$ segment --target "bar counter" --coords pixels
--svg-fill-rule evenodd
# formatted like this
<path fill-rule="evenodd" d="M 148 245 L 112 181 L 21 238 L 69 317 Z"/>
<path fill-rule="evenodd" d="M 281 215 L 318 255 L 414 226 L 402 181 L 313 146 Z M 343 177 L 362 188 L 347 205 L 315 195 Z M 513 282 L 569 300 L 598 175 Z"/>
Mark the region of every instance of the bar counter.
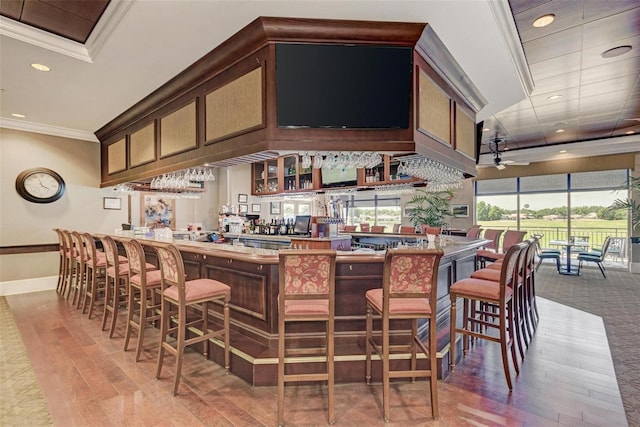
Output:
<path fill-rule="evenodd" d="M 206 277 L 221 281 L 231 286 L 231 340 L 232 350 L 231 371 L 253 385 L 275 385 L 277 369 L 277 338 L 278 251 L 237 245 L 181 240 L 170 240 L 181 251 L 188 280 Z M 365 295 L 367 290 L 381 287 L 385 251 L 337 251 L 335 327 L 336 359 L 336 382 L 359 382 L 364 380 L 364 345 L 366 308 Z M 468 277 L 474 271 L 476 248 L 489 242 L 483 239 L 474 240 L 464 237 L 446 236 L 441 245 L 438 238 L 435 247 L 441 247 L 445 252 L 439 267 L 437 312 L 439 376 L 445 375 L 448 368 L 449 322 L 449 287 L 457 280 Z M 292 340 L 302 342 L 306 345 L 320 345 L 324 324 L 295 324 L 287 330 L 292 334 Z M 145 249 L 147 261 L 158 265 L 153 245 L 164 243 L 123 231 L 123 235 L 112 235 L 117 240 L 138 239 Z M 218 362 L 222 360 L 221 342 L 211 342 L 209 356 Z M 391 326 L 398 332 L 409 329 L 409 324 L 398 322 Z M 212 316 L 220 318 L 218 306 L 210 308 Z M 420 332 L 426 336 L 428 321 L 420 325 Z M 306 369 L 312 365 L 299 366 L 301 370 Z"/>

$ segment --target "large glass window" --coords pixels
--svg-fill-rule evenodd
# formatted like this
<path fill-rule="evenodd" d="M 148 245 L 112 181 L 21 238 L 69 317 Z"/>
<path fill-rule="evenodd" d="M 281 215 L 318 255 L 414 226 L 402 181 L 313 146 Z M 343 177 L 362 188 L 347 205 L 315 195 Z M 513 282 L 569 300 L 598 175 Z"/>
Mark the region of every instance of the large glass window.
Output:
<path fill-rule="evenodd" d="M 348 224 L 357 225 L 361 223 L 368 223 L 371 225 L 377 225 L 386 226 L 385 231 L 391 231 L 394 224 L 399 224 L 401 221 L 401 208 L 399 196 L 382 196 L 367 191 L 362 193 L 348 196 L 341 196 L 344 208 L 343 216 Z"/>
<path fill-rule="evenodd" d="M 526 231 L 530 234 L 543 234 L 541 245 L 548 248 L 551 240 L 565 240 L 570 237 L 584 238 L 589 242 L 589 248 L 600 247 L 607 236 L 621 237 L 626 241 L 628 226 L 627 212 L 623 210 L 614 211 L 607 209 L 615 199 L 625 199 L 628 194 L 628 170 L 617 170 L 615 171 L 587 172 L 480 181 L 476 183 L 476 222 L 485 228 L 518 229 Z M 618 262 L 626 263 L 626 252 L 623 248 L 623 256 L 617 256 Z"/>

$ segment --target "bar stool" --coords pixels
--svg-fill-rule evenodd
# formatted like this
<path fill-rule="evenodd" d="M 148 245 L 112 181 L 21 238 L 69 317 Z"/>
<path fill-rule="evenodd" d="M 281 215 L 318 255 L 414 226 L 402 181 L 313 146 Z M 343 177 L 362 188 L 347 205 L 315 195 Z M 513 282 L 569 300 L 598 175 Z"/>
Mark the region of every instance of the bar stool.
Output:
<path fill-rule="evenodd" d="M 328 424 L 334 424 L 334 325 L 335 295 L 335 264 L 336 252 L 332 250 L 279 250 L 278 335 L 278 424 L 282 426 L 284 422 L 284 387 L 286 382 L 317 381 L 327 381 L 328 395 Z M 287 373 L 286 364 L 290 363 L 287 356 L 291 354 L 305 354 L 310 350 L 299 348 L 286 348 L 286 322 L 326 322 L 326 344 L 324 353 L 326 362 L 326 371 L 318 373 Z"/>
<path fill-rule="evenodd" d="M 60 294 L 62 290 L 64 282 L 66 279 L 65 275 L 67 270 L 66 265 L 66 251 L 67 249 L 65 239 L 62 233 L 62 229 L 54 229 L 58 239 L 59 249 L 59 268 L 58 279 L 56 289 L 56 293 Z"/>
<path fill-rule="evenodd" d="M 514 273 L 515 277 L 511 285 L 513 292 L 513 305 L 515 332 L 515 338 L 521 358 L 524 359 L 524 345 L 528 348 L 530 336 L 529 326 L 526 322 L 525 301 L 526 297 L 525 284 L 526 266 L 527 254 L 532 242 L 528 241 L 524 242 L 525 246 L 520 252 L 517 259 Z M 502 258 L 496 262 L 483 269 L 477 270 L 470 275 L 472 279 L 486 280 L 499 283 L 501 279 L 501 274 L 503 267 Z M 488 304 L 483 302 L 481 305 L 481 310 L 487 310 Z M 473 317 L 475 314 L 474 307 L 471 307 Z"/>
<path fill-rule="evenodd" d="M 82 313 L 84 314 L 86 309 L 88 312 L 88 317 L 90 320 L 98 298 L 104 293 L 105 273 L 107 263 L 106 259 L 106 255 L 102 252 L 97 251 L 95 240 L 89 233 L 82 233 L 81 235 L 86 249 L 87 261 L 85 265 L 87 270 L 87 278 L 86 287 L 82 296 Z"/>
<path fill-rule="evenodd" d="M 72 238 L 76 255 L 73 261 L 74 265 L 73 269 L 74 273 L 74 279 L 72 303 L 73 305 L 77 306 L 79 300 L 86 281 L 86 250 L 83 241 L 79 232 L 75 231 L 70 233 Z"/>
<path fill-rule="evenodd" d="M 499 244 L 499 240 L 504 230 L 494 229 L 486 229 L 482 238 L 487 239 L 492 241 L 487 244 L 482 248 L 477 249 L 476 254 L 477 265 L 480 267 L 484 267 L 486 264 L 486 260 L 485 256 L 487 255 L 491 256 L 498 252 Z"/>
<path fill-rule="evenodd" d="M 128 288 L 129 274 L 129 262 L 121 263 L 117 250 L 117 246 L 115 240 L 109 236 L 102 236 L 101 240 L 106 257 L 104 309 L 101 329 L 104 331 L 106 327 L 109 314 L 111 312 L 111 321 L 109 331 L 109 338 L 112 338 L 115 331 L 119 308 L 124 303 L 126 303 L 126 296 Z"/>
<path fill-rule="evenodd" d="M 386 226 L 376 225 L 372 226 L 371 227 L 371 232 L 376 233 L 384 233 Z"/>
<path fill-rule="evenodd" d="M 203 356 L 207 358 L 209 340 L 222 337 L 224 341 L 224 368 L 229 371 L 229 358 L 230 354 L 229 339 L 229 303 L 231 296 L 231 288 L 222 282 L 205 278 L 186 281 L 183 259 L 178 249 L 173 244 L 155 246 L 160 266 L 161 276 L 161 319 L 160 344 L 157 364 L 156 379 L 159 379 L 162 369 L 165 350 L 174 355 L 176 360 L 173 389 L 173 396 L 177 394 L 181 373 L 183 356 L 185 347 L 197 343 L 203 342 Z M 209 302 L 214 302 L 223 306 L 223 327 L 216 330 L 209 328 Z M 198 309 L 198 304 L 202 314 L 201 318 L 187 322 L 187 309 L 193 307 Z M 201 335 L 186 339 L 187 328 L 195 327 L 200 324 Z M 171 306 L 175 306 L 177 310 L 176 327 L 170 327 L 169 323 L 171 312 Z M 171 335 L 175 335 L 175 340 L 169 340 Z"/>
<path fill-rule="evenodd" d="M 74 273 L 74 266 L 76 254 L 71 235 L 68 230 L 60 230 L 62 236 L 64 248 L 64 268 L 62 285 L 58 293 L 63 296 L 70 294 L 72 280 Z"/>
<path fill-rule="evenodd" d="M 508 387 L 512 390 L 512 384 L 507 353 L 509 350 L 516 373 L 520 373 L 514 346 L 514 330 L 513 293 L 512 284 L 516 279 L 518 258 L 521 251 L 525 249 L 526 243 L 520 243 L 513 246 L 508 250 L 502 263 L 499 282 L 470 278 L 465 279 L 455 282 L 450 288 L 451 311 L 450 326 L 450 368 L 453 373 L 455 366 L 456 334 L 462 334 L 463 344 L 463 354 L 466 355 L 468 347 L 468 337 L 480 338 L 500 343 L 503 367 Z M 463 324 L 460 329 L 457 325 L 457 298 L 463 298 Z M 492 336 L 482 330 L 478 331 L 477 325 L 486 328 L 495 328 L 499 330 L 499 337 Z M 487 303 L 489 309 L 482 309 L 472 312 L 471 305 L 475 306 L 477 301 Z"/>
<path fill-rule="evenodd" d="M 370 224 L 368 223 L 360 223 L 360 231 L 363 232 L 370 232 Z"/>
<path fill-rule="evenodd" d="M 436 318 L 437 284 L 439 263 L 444 251 L 438 249 L 430 249 L 424 250 L 414 249 L 393 249 L 387 250 L 384 264 L 382 289 L 373 289 L 366 292 L 367 311 L 366 324 L 366 383 L 371 384 L 371 353 L 374 349 L 382 360 L 383 400 L 383 417 L 385 422 L 389 421 L 390 409 L 390 379 L 424 377 L 430 379 L 432 418 L 438 419 L 437 376 L 437 341 Z M 402 319 L 411 320 L 411 343 L 406 345 L 390 345 L 390 321 Z M 390 370 L 390 356 L 392 348 L 396 353 L 400 350 L 404 352 L 411 351 L 410 369 L 398 370 Z M 428 349 L 418 335 L 418 319 L 429 319 Z M 373 312 L 382 319 L 381 344 L 372 336 Z M 429 360 L 429 369 L 417 369 L 416 355 L 418 347 Z"/>
<path fill-rule="evenodd" d="M 355 232 L 356 230 L 356 226 L 354 225 L 346 225 L 343 227 L 343 231 L 348 233 Z"/>
<path fill-rule="evenodd" d="M 135 362 L 139 361 L 144 338 L 144 329 L 148 322 L 156 321 L 160 319 L 160 314 L 156 314 L 156 310 L 159 310 L 161 306 L 156 293 L 159 289 L 161 285 L 161 271 L 151 264 L 146 263 L 144 251 L 140 243 L 136 240 L 122 241 L 126 252 L 129 264 L 129 286 L 127 307 L 128 305 L 125 337 L 124 344 L 124 351 L 127 351 L 132 329 L 137 329 L 138 335 L 136 349 Z M 137 311 L 138 317 L 138 321 L 135 320 L 134 315 Z M 137 304 L 138 310 L 135 309 Z"/>

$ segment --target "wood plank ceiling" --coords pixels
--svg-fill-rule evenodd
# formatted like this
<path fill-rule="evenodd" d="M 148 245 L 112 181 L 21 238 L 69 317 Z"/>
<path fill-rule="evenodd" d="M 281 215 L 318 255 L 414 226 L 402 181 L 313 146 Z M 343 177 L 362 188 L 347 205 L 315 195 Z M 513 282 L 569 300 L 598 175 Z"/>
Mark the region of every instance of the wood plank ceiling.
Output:
<path fill-rule="evenodd" d="M 111 0 L 93 0 L 89 1 L 73 0 L 1 0 L 0 5 L 0 15 L 7 17 L 28 25 L 38 28 L 83 44 L 87 41 L 88 37 Z"/>
<path fill-rule="evenodd" d="M 506 139 L 506 147 L 512 150 L 622 136 L 631 132 L 640 133 L 640 2 L 633 0 L 606 1 L 602 0 L 509 0 L 516 24 L 536 88 L 529 97 L 492 117 L 484 122 L 482 154 L 489 152 L 489 141 L 498 136 Z M 534 20 L 545 14 L 555 14 L 555 20 L 548 26 L 537 28 L 532 25 Z M 620 46 L 630 46 L 631 50 L 619 56 L 608 58 L 601 56 L 605 51 Z"/>

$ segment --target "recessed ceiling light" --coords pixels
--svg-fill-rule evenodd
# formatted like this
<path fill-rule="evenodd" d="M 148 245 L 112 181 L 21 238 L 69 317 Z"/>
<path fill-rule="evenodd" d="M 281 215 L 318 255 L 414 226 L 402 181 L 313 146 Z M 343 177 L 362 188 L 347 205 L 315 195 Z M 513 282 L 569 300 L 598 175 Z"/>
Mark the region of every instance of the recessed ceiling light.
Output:
<path fill-rule="evenodd" d="M 630 45 L 622 45 L 624 46 L 619 46 L 606 50 L 600 55 L 604 58 L 611 58 L 619 56 L 627 53 L 632 50 L 632 46 Z"/>
<path fill-rule="evenodd" d="M 631 130 L 624 133 L 628 135 L 635 134 L 635 131 Z"/>
<path fill-rule="evenodd" d="M 552 95 L 546 98 L 546 100 L 552 101 L 550 100 L 555 100 L 559 99 L 563 97 L 563 95 L 555 94 L 557 95 Z"/>
<path fill-rule="evenodd" d="M 554 132 L 559 133 L 565 132 L 565 130 L 563 129 L 558 129 Z"/>
<path fill-rule="evenodd" d="M 482 131 L 488 131 L 491 129 L 489 128 L 483 128 Z"/>
<path fill-rule="evenodd" d="M 14 117 L 19 118 L 26 118 L 26 116 L 22 114 L 14 113 L 10 114 Z"/>
<path fill-rule="evenodd" d="M 539 17 L 535 20 L 534 21 L 532 25 L 537 28 L 545 27 L 553 22 L 555 18 L 555 14 L 547 14 Z"/>
<path fill-rule="evenodd" d="M 566 150 L 560 150 L 560 153 L 565 153 L 568 151 Z"/>
<path fill-rule="evenodd" d="M 30 64 L 32 68 L 37 69 L 35 70 L 47 72 L 51 70 L 50 67 L 47 66 L 42 64 L 37 63 L 34 63 Z"/>

